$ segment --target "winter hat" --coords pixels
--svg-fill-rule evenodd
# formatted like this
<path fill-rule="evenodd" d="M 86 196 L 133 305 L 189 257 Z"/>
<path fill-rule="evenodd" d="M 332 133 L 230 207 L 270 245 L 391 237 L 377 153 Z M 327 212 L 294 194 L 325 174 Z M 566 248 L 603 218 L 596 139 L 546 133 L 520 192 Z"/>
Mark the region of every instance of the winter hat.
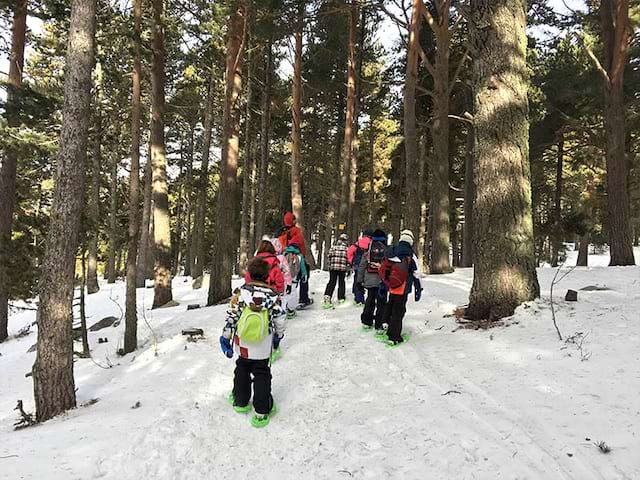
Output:
<path fill-rule="evenodd" d="M 291 212 L 286 212 L 284 215 L 284 225 L 287 227 L 291 227 L 295 226 L 296 219 L 295 215 Z"/>
<path fill-rule="evenodd" d="M 387 236 L 386 234 L 383 230 L 379 229 L 377 229 L 373 231 L 371 237 L 374 238 L 385 238 L 385 240 Z"/>
<path fill-rule="evenodd" d="M 362 233 L 364 237 L 370 237 L 374 234 L 373 233 L 372 229 L 368 228 L 367 228 L 363 230 Z"/>
<path fill-rule="evenodd" d="M 348 235 L 345 233 L 343 233 L 339 236 L 339 240 L 348 241 Z"/>
<path fill-rule="evenodd" d="M 408 243 L 411 246 L 413 246 L 414 240 L 414 236 L 411 230 L 405 229 L 400 234 L 399 241 Z"/>

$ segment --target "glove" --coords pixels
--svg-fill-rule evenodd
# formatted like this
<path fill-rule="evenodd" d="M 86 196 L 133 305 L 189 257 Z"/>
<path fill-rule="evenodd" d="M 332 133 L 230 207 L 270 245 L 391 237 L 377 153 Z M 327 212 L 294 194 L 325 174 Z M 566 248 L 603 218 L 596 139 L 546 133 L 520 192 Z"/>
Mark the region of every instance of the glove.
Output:
<path fill-rule="evenodd" d="M 415 290 L 415 302 L 419 302 L 421 298 L 422 292 L 423 289 L 421 288 Z"/>
<path fill-rule="evenodd" d="M 274 335 L 273 338 L 273 350 L 277 350 L 279 347 L 280 341 L 282 340 L 283 336 Z"/>
<path fill-rule="evenodd" d="M 233 358 L 233 348 L 229 339 L 225 338 L 224 336 L 220 336 L 220 344 L 222 352 L 229 358 Z"/>
<path fill-rule="evenodd" d="M 291 294 L 292 289 L 292 285 L 290 284 L 286 286 L 286 293 L 287 295 Z"/>

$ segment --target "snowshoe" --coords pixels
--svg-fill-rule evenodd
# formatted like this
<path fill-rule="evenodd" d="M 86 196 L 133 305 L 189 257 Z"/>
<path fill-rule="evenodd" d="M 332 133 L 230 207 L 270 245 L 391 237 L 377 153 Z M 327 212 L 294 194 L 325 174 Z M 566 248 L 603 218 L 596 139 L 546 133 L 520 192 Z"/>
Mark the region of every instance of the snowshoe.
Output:
<path fill-rule="evenodd" d="M 387 334 L 386 330 L 382 329 L 376 329 L 374 335 L 375 338 L 378 339 L 382 339 L 386 340 Z"/>
<path fill-rule="evenodd" d="M 307 308 L 313 304 L 314 303 L 314 299 L 310 299 L 305 302 L 298 304 L 298 307 L 297 305 L 296 310 L 303 310 Z"/>
<path fill-rule="evenodd" d="M 338 305 L 341 306 L 345 305 L 346 303 L 346 299 L 339 299 L 338 301 Z"/>
<path fill-rule="evenodd" d="M 266 427 L 269 423 L 271 417 L 277 413 L 277 406 L 274 400 L 271 410 L 268 414 L 254 414 L 251 420 L 251 425 L 256 428 L 261 428 Z"/>
<path fill-rule="evenodd" d="M 288 308 L 287 313 L 287 319 L 292 319 L 296 317 L 297 315 L 297 314 L 296 310 L 289 310 Z"/>
<path fill-rule="evenodd" d="M 410 335 L 409 333 L 404 333 L 400 336 L 402 337 L 402 341 L 401 342 L 389 340 L 387 339 L 386 344 L 385 346 L 390 349 L 394 349 L 400 346 L 409 341 Z"/>
<path fill-rule="evenodd" d="M 368 332 L 374 329 L 373 328 L 371 325 L 367 325 L 363 324 L 361 326 L 363 332 Z"/>
<path fill-rule="evenodd" d="M 281 349 L 279 348 L 274 350 L 273 350 L 270 356 L 270 363 L 272 364 L 274 363 L 281 357 L 282 353 Z"/>
<path fill-rule="evenodd" d="M 333 303 L 332 305 L 331 297 L 327 296 L 324 297 L 323 309 L 327 310 L 335 308 L 334 307 Z"/>
<path fill-rule="evenodd" d="M 244 414 L 249 412 L 251 408 L 249 404 L 245 406 L 240 406 L 235 404 L 235 398 L 232 390 L 228 397 L 228 402 L 232 405 L 234 410 L 238 413 Z"/>
<path fill-rule="evenodd" d="M 356 307 L 364 307 L 364 302 L 358 302 L 354 301 L 353 304 Z"/>

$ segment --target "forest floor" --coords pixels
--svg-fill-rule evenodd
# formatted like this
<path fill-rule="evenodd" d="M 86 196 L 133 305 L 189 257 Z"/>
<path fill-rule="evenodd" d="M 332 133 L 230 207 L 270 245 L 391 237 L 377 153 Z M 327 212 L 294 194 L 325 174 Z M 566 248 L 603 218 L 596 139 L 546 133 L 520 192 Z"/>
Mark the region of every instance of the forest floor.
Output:
<path fill-rule="evenodd" d="M 360 330 L 359 311 L 351 305 L 325 311 L 320 306 L 326 273 L 314 272 L 311 286 L 317 303 L 289 322 L 281 358 L 273 367 L 273 393 L 280 410 L 266 429 L 252 429 L 248 416 L 236 414 L 227 403 L 234 363 L 221 354 L 218 339 L 224 320 L 225 306 L 186 311 L 186 304 L 206 302 L 206 289 L 193 290 L 187 278 L 174 279 L 174 296 L 181 305 L 151 312 L 152 289 L 138 290 L 148 324 L 141 320 L 139 328 L 140 350 L 123 358 L 115 353 L 122 341 L 125 324 L 90 333 L 93 358 L 76 360 L 75 375 L 79 408 L 41 425 L 13 432 L 16 400 L 23 399 L 26 411 L 33 411 L 32 379 L 25 377 L 36 356 L 26 350 L 36 342 L 35 333 L 0 344 L 0 479 L 242 479 L 246 478 L 339 479 L 639 479 L 640 467 L 640 267 L 605 268 L 608 257 L 590 257 L 594 267 L 575 269 L 555 287 L 558 325 L 565 338 L 583 333 L 582 355 L 576 344 L 559 341 L 552 323 L 549 292 L 555 269 L 538 269 L 543 298 L 522 307 L 501 326 L 488 330 L 462 329 L 451 314 L 455 307 L 466 303 L 472 280 L 471 269 L 459 269 L 451 275 L 425 277 L 423 300 L 417 305 L 410 299 L 404 328 L 412 333 L 410 342 L 392 351 Z M 119 317 L 124 300 L 124 283 L 102 284 L 100 293 L 86 297 L 90 325 L 110 314 Z M 35 312 L 27 311 L 10 317 L 11 334 L 35 319 Z M 186 327 L 203 327 L 207 338 L 196 343 L 187 343 L 180 330 Z M 564 302 L 567 288 L 578 290 L 578 303 Z M 603 440 L 612 450 L 604 455 L 595 444 Z M 605 287 L 609 290 L 579 290 L 591 286 Z"/>

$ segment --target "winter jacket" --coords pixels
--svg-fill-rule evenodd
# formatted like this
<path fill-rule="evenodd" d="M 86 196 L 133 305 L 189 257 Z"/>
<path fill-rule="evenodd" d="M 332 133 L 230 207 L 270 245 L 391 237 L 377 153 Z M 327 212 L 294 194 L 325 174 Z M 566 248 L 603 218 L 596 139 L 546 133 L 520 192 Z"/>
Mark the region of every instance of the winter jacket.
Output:
<path fill-rule="evenodd" d="M 370 243 L 372 241 L 370 237 L 364 236 L 355 243 L 350 246 L 347 252 L 347 258 L 350 265 L 355 268 L 359 266 L 361 257 L 368 251 Z"/>
<path fill-rule="evenodd" d="M 356 282 L 362 284 L 364 288 L 377 288 L 381 282 L 378 272 L 369 272 L 368 269 L 369 254 L 368 249 L 361 257 L 359 265 L 357 265 Z M 369 239 L 369 244 L 374 241 L 380 241 L 386 244 L 387 238 L 385 237 L 374 237 Z"/>
<path fill-rule="evenodd" d="M 223 336 L 228 339 L 233 338 L 234 353 L 240 357 L 253 360 L 263 360 L 269 358 L 271 354 L 274 334 L 280 337 L 284 335 L 286 324 L 286 312 L 281 305 L 279 295 L 265 284 L 257 282 L 248 283 L 237 289 L 233 296 L 228 310 L 226 323 L 223 329 Z M 260 343 L 245 342 L 236 335 L 236 326 L 245 307 L 251 304 L 261 305 L 269 311 L 269 333 Z"/>
<path fill-rule="evenodd" d="M 304 257 L 306 254 L 306 246 L 301 229 L 295 225 L 295 216 L 290 211 L 284 214 L 284 226 L 283 231 L 278 238 L 279 238 L 280 243 L 283 247 L 292 246 L 297 246 Z"/>
<path fill-rule="evenodd" d="M 337 240 L 335 244 L 331 247 L 328 254 L 329 268 L 330 271 L 336 271 L 345 272 L 349 270 L 349 266 L 347 258 L 347 254 L 348 246 L 347 242 L 342 240 Z"/>
<path fill-rule="evenodd" d="M 395 289 L 391 289 L 388 293 L 396 295 L 407 295 L 411 292 L 413 287 L 415 286 L 416 290 L 422 290 L 420 279 L 420 273 L 417 259 L 410 244 L 406 242 L 399 242 L 398 244 L 389 248 L 384 256 L 391 261 L 399 262 L 407 257 L 411 258 L 409 269 L 410 278 L 401 286 Z"/>
<path fill-rule="evenodd" d="M 287 286 L 292 284 L 292 278 L 289 266 L 286 257 L 282 254 L 277 254 L 277 258 L 279 262 L 279 266 L 283 276 L 284 281 L 284 285 Z"/>
<path fill-rule="evenodd" d="M 261 258 L 267 262 L 270 265 L 269 276 L 266 282 L 269 286 L 276 290 L 279 294 L 284 292 L 285 282 L 283 274 L 280 266 L 280 262 L 276 256 L 267 252 L 262 252 L 255 256 Z M 247 283 L 252 282 L 248 272 L 245 272 L 245 282 Z"/>

